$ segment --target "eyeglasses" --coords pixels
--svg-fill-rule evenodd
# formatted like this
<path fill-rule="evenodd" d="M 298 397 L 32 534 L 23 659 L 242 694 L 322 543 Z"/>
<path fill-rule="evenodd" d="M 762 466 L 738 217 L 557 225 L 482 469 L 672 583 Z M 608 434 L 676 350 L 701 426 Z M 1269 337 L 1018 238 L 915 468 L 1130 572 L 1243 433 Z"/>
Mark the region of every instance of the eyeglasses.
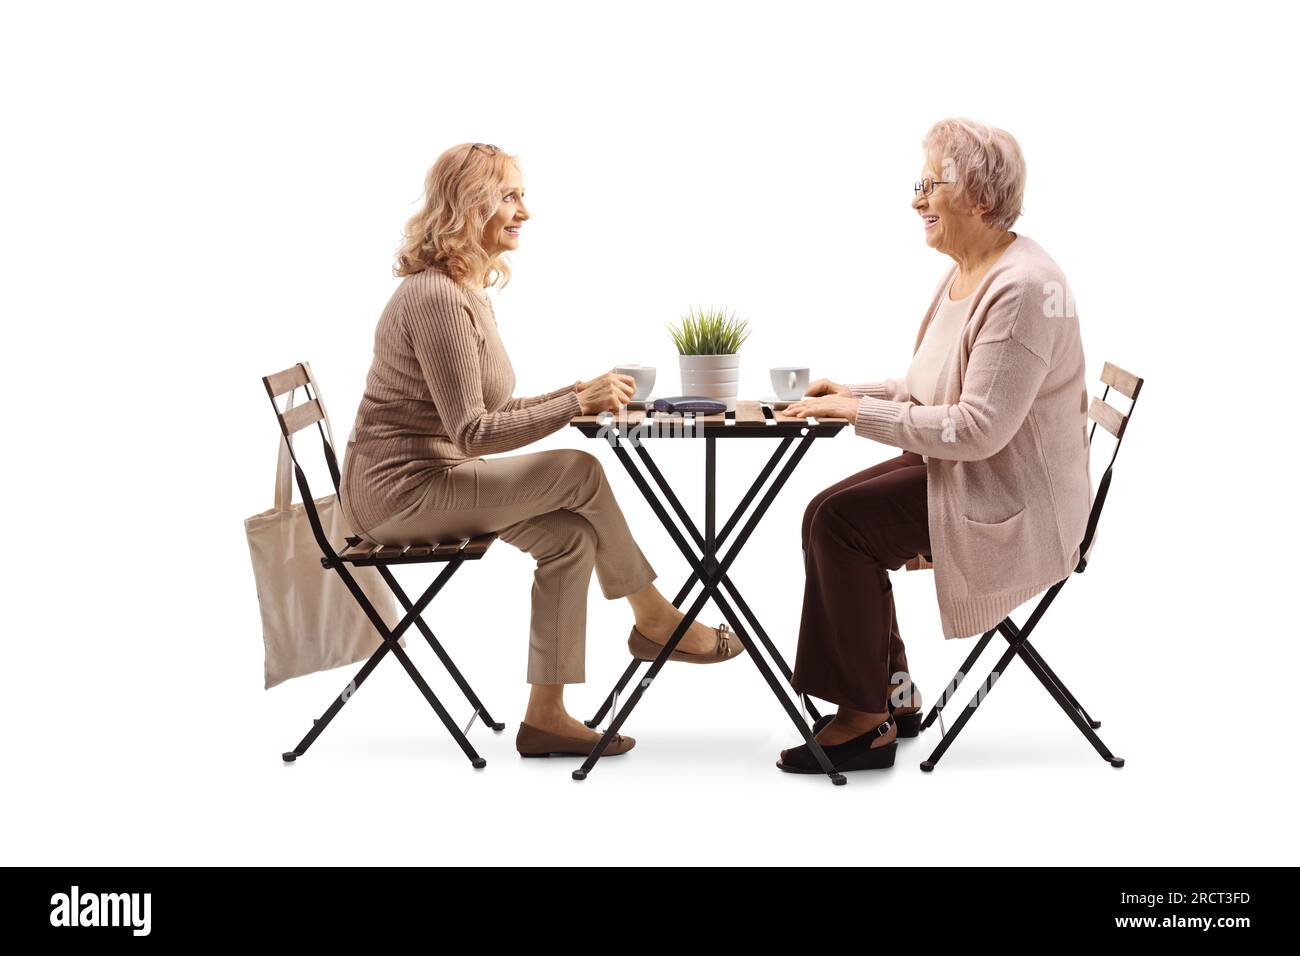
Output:
<path fill-rule="evenodd" d="M 952 181 L 935 180 L 927 177 L 922 180 L 914 184 L 914 194 L 922 196 L 928 196 L 932 194 L 935 186 L 942 184 L 952 184 Z"/>
<path fill-rule="evenodd" d="M 492 144 L 480 143 L 473 143 L 468 151 L 457 175 L 463 174 L 469 163 L 469 161 L 475 151 L 480 149 L 484 151 L 489 155 L 494 155 L 501 152 L 500 148 Z"/>

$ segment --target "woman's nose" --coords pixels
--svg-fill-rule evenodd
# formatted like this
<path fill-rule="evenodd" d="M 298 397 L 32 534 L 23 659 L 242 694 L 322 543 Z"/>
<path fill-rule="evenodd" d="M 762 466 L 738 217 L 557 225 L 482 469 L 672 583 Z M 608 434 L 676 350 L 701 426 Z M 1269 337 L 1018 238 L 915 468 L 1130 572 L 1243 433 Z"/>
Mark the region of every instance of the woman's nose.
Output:
<path fill-rule="evenodd" d="M 517 205 L 516 218 L 522 221 L 529 220 L 530 216 L 525 205 L 520 201 Z"/>

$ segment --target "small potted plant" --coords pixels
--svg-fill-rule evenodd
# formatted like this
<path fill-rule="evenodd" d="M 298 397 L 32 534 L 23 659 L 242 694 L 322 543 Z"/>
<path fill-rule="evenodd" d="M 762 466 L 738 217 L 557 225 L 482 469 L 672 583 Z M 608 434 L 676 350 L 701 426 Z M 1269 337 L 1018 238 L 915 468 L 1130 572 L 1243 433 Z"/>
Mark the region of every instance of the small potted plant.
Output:
<path fill-rule="evenodd" d="M 749 336 L 748 323 L 721 309 L 697 307 L 684 314 L 677 326 L 668 325 L 679 354 L 682 394 L 712 398 L 724 402 L 729 410 L 734 411 L 738 392 L 739 370 L 738 348 Z"/>

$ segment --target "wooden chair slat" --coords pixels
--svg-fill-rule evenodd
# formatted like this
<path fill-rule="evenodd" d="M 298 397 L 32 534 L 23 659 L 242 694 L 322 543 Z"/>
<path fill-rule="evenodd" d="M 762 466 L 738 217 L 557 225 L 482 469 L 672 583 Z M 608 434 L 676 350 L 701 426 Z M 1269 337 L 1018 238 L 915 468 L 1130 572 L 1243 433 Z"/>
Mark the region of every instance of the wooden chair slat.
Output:
<path fill-rule="evenodd" d="M 318 400 L 314 399 L 307 403 L 290 409 L 280 416 L 288 432 L 292 434 L 321 420 L 324 415 Z"/>
<path fill-rule="evenodd" d="M 436 546 L 433 553 L 435 558 L 447 558 L 452 557 L 459 553 L 465 544 L 465 540 L 445 542 Z"/>
<path fill-rule="evenodd" d="M 354 544 L 350 545 L 344 551 L 340 552 L 340 557 L 350 560 L 358 556 L 366 554 L 375 546 L 371 543 L 363 540 L 359 540 Z"/>
<path fill-rule="evenodd" d="M 430 545 L 411 545 L 405 552 L 405 557 L 415 559 L 419 559 L 426 558 L 432 554 L 434 550 L 434 546 Z"/>
<path fill-rule="evenodd" d="M 1088 411 L 1088 416 L 1117 438 L 1122 437 L 1123 432 L 1126 421 L 1126 416 L 1094 395 Z"/>
<path fill-rule="evenodd" d="M 1105 362 L 1101 375 L 1101 381 L 1132 400 L 1136 400 L 1143 380 L 1137 376 L 1109 362 Z"/>
<path fill-rule="evenodd" d="M 467 556 L 481 557 L 488 549 L 493 542 L 497 537 L 497 533 L 489 533 L 470 539 L 461 552 Z"/>
<path fill-rule="evenodd" d="M 296 365 L 288 369 L 265 377 L 265 381 L 272 396 L 277 398 L 298 387 L 306 385 L 308 381 L 306 372 L 301 365 Z"/>

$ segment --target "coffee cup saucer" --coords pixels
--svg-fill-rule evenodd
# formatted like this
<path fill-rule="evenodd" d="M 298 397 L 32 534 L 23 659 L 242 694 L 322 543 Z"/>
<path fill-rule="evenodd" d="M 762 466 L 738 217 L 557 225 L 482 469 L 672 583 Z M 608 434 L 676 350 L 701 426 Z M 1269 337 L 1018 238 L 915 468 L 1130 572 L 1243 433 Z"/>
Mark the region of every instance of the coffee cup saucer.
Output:
<path fill-rule="evenodd" d="M 759 400 L 761 404 L 765 404 L 770 406 L 777 410 L 781 410 L 798 401 L 798 399 L 791 400 L 781 399 L 774 397 L 764 397 Z"/>

